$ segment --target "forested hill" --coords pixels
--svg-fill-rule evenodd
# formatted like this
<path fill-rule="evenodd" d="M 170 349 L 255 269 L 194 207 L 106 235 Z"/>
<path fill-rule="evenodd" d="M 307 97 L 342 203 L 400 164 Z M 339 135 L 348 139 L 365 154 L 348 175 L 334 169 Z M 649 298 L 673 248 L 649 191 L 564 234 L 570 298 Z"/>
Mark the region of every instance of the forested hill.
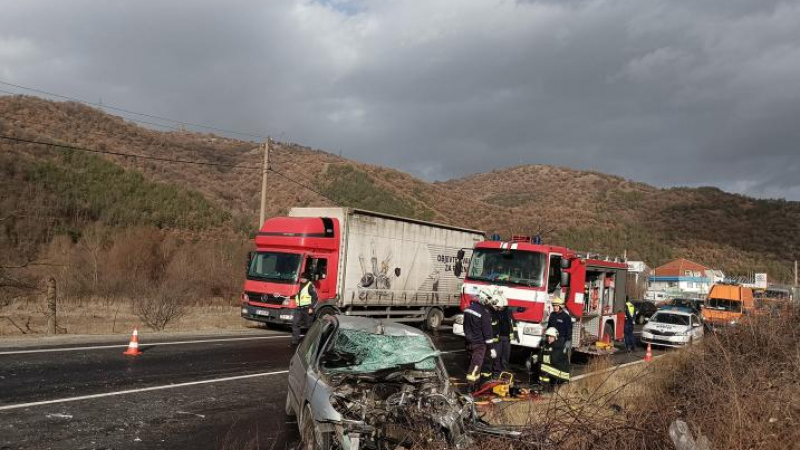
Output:
<path fill-rule="evenodd" d="M 291 143 L 277 143 L 272 147 L 267 211 L 271 215 L 284 213 L 292 206 L 340 204 L 508 234 L 541 233 L 546 241 L 578 248 L 644 260 L 653 267 L 679 255 L 735 274 L 766 269 L 774 278 L 788 279 L 792 261 L 800 252 L 800 202 L 759 200 L 708 188 L 661 188 L 600 173 L 540 165 L 519 166 L 442 182 L 428 183 L 396 170 L 360 163 Z M 91 150 L 149 156 L 159 160 L 117 156 L 0 140 L 0 163 L 2 251 L 36 252 L 60 235 L 79 242 L 86 227 L 99 223 L 117 230 L 146 227 L 197 237 L 226 235 L 245 236 L 253 231 L 258 213 L 262 152 L 260 144 L 213 135 L 179 131 L 153 131 L 91 107 L 22 96 L 0 96 L 0 134 L 30 141 L 53 142 Z M 164 160 L 194 161 L 194 164 L 169 162 Z"/>

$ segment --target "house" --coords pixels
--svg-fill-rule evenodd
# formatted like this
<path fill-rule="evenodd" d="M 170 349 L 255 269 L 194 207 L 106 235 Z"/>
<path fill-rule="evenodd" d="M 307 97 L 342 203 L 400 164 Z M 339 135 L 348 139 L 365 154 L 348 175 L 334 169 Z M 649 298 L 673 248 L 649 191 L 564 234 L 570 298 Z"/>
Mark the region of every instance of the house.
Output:
<path fill-rule="evenodd" d="M 654 269 L 649 279 L 650 283 L 649 291 L 659 291 L 671 296 L 697 297 L 707 295 L 712 285 L 723 280 L 725 275 L 721 272 L 686 259 L 679 258 Z"/>

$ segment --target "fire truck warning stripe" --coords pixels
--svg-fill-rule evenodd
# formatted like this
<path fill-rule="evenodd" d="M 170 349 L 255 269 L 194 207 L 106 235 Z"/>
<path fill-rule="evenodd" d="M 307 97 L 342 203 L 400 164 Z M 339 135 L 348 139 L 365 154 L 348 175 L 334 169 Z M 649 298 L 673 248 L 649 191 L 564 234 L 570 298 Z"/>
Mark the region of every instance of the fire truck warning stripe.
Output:
<path fill-rule="evenodd" d="M 137 393 L 179 388 L 196 385 L 216 383 L 240 380 L 274 375 L 287 374 L 288 370 L 267 372 L 236 376 L 197 381 L 157 386 L 96 394 L 43 401 L 0 406 L 0 411 L 19 409 L 45 405 L 62 403 L 93 399 Z"/>
<path fill-rule="evenodd" d="M 278 335 L 274 336 L 259 336 L 236 338 L 208 339 L 204 340 L 183 341 L 152 343 L 142 343 L 142 347 L 173 345 L 182 345 L 206 343 L 231 342 L 238 341 L 290 338 L 290 335 Z M 60 348 L 49 348 L 25 350 L 4 351 L 0 352 L 0 355 L 30 354 L 37 353 L 62 352 L 73 351 L 81 351 L 105 349 L 116 348 L 127 348 L 129 344 L 120 344 L 116 345 L 108 345 L 92 346 Z"/>

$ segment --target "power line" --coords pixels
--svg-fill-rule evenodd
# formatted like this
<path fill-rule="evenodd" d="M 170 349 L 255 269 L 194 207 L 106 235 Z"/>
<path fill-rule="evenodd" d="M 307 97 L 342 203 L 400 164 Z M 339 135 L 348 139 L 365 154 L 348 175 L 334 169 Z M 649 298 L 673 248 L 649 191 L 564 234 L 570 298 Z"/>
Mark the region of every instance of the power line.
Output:
<path fill-rule="evenodd" d="M 178 120 L 148 113 L 141 113 L 123 108 L 79 99 L 38 89 L 15 84 L 0 80 L 0 84 L 41 94 L 68 100 L 97 107 L 140 116 L 165 121 L 184 126 L 191 126 L 235 135 L 244 136 L 261 139 L 267 139 L 267 136 L 250 133 L 235 131 L 209 125 L 202 124 Z M 150 125 L 161 126 L 168 128 L 176 128 L 158 124 L 152 124 Z"/>
<path fill-rule="evenodd" d="M 318 195 L 332 202 L 337 205 L 341 206 L 341 202 L 334 199 L 304 184 L 299 182 L 284 174 L 270 167 L 268 170 L 269 171 L 292 183 L 297 185 L 317 194 Z"/>
<path fill-rule="evenodd" d="M 207 166 L 213 166 L 228 167 L 236 169 L 249 170 L 263 170 L 259 167 L 249 166 L 243 166 L 236 164 L 231 164 L 186 160 L 182 160 L 137 154 L 89 149 L 72 145 L 38 141 L 25 139 L 4 135 L 0 135 L 0 139 L 22 143 L 41 145 L 91 153 L 101 154 L 126 157 L 164 162 L 200 165 Z"/>

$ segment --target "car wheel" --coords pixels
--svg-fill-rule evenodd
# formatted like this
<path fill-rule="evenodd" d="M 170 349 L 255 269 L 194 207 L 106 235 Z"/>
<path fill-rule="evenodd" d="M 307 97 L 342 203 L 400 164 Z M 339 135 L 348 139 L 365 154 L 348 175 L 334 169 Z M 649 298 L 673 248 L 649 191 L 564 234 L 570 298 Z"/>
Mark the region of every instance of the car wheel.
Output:
<path fill-rule="evenodd" d="M 301 450 L 327 450 L 332 448 L 332 437 L 330 432 L 322 432 L 313 418 L 313 414 L 308 404 L 303 410 L 300 422 Z"/>
<path fill-rule="evenodd" d="M 285 414 L 288 416 L 295 416 L 295 413 L 291 403 L 291 397 L 289 392 L 287 392 L 287 394 L 285 406 Z"/>
<path fill-rule="evenodd" d="M 337 312 L 335 308 L 328 306 L 326 307 L 322 307 L 317 313 L 315 319 L 321 319 L 327 316 L 336 314 Z"/>
<path fill-rule="evenodd" d="M 432 331 L 437 329 L 441 325 L 444 318 L 444 314 L 441 309 L 437 308 L 431 308 L 428 312 L 426 317 L 425 324 L 426 329 Z"/>

